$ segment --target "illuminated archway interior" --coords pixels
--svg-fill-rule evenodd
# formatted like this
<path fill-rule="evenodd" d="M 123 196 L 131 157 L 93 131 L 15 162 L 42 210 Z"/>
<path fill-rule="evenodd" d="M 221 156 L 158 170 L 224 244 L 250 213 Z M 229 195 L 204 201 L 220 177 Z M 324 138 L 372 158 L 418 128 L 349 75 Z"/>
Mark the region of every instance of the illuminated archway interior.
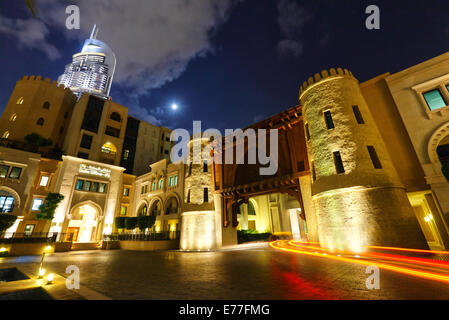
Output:
<path fill-rule="evenodd" d="M 68 229 L 67 233 L 73 233 L 73 242 L 86 242 L 95 241 L 98 222 L 97 218 L 98 216 L 98 212 L 96 208 L 89 204 L 85 204 L 75 209 L 72 214 L 72 218 L 69 223 Z"/>

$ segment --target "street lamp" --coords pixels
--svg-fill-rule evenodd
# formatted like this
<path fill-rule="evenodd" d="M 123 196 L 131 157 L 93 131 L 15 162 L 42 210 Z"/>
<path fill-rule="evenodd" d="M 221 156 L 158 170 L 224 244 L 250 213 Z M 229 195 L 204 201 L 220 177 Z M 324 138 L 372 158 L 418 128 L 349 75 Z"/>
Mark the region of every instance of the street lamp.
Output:
<path fill-rule="evenodd" d="M 39 268 L 39 279 L 41 276 L 41 272 L 42 274 L 42 278 L 45 273 L 45 270 L 43 268 L 43 264 L 46 252 L 47 251 L 49 251 L 53 248 L 49 245 L 45 247 L 42 253 L 42 256 Z"/>

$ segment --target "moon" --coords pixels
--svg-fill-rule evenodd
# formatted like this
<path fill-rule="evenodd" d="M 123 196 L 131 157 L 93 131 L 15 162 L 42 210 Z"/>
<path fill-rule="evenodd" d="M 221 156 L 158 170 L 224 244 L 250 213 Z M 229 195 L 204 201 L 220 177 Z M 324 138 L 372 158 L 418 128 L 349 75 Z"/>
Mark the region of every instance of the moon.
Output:
<path fill-rule="evenodd" d="M 173 110 L 177 110 L 178 109 L 178 105 L 175 103 L 174 102 L 171 106 L 172 111 Z"/>

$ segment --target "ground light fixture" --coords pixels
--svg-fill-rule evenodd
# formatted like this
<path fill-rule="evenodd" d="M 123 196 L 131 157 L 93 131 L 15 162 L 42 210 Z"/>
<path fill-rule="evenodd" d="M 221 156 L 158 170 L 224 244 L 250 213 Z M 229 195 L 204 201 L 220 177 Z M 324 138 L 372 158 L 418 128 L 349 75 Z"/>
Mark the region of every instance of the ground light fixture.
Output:
<path fill-rule="evenodd" d="M 38 279 L 43 279 L 43 278 L 45 274 L 45 269 L 41 268 L 40 270 L 39 268 Z"/>
<path fill-rule="evenodd" d="M 53 283 L 54 278 L 54 274 L 52 273 L 50 273 L 47 277 L 47 279 L 46 284 L 48 285 Z"/>

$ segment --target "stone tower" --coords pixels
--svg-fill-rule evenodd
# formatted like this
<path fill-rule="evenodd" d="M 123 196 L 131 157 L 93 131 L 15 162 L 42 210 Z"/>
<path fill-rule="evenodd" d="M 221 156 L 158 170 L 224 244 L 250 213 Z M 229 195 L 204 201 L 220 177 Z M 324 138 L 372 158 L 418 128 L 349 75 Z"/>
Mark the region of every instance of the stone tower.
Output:
<path fill-rule="evenodd" d="M 332 249 L 348 250 L 358 252 L 365 250 L 365 245 L 374 245 L 419 248 L 427 248 L 426 242 L 407 197 L 405 189 L 401 183 L 359 86 L 358 81 L 349 70 L 339 68 L 325 71 L 310 78 L 301 86 L 300 101 L 303 107 L 304 122 L 312 180 L 312 197 L 317 218 L 319 238 L 322 245 Z"/>
<path fill-rule="evenodd" d="M 217 221 L 217 215 L 214 206 L 212 170 L 209 164 L 201 162 L 207 159 L 202 159 L 194 145 L 201 146 L 201 151 L 208 145 L 209 140 L 204 138 L 196 137 L 189 141 L 190 163 L 185 164 L 184 191 L 184 198 L 181 229 L 180 250 L 207 250 L 214 249 L 220 246 L 217 236 L 217 229 L 221 230 L 220 225 Z"/>
<path fill-rule="evenodd" d="M 0 127 L 1 129 L 0 138 L 21 142 L 25 142 L 25 137 L 29 134 L 36 133 L 47 139 L 51 139 L 54 145 L 61 147 L 66 135 L 68 127 L 76 100 L 76 96 L 68 89 L 47 78 L 43 79 L 42 76 L 25 76 L 18 81 L 0 120 Z"/>

